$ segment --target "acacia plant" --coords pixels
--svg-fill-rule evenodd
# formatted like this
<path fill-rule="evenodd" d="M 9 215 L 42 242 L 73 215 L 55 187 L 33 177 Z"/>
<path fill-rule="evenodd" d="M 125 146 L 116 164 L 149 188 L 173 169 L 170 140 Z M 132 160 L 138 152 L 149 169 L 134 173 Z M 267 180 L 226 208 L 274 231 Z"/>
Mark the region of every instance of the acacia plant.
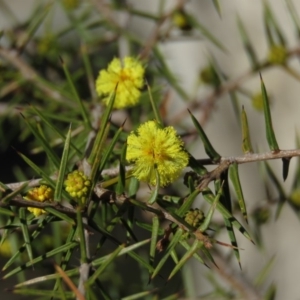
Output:
<path fill-rule="evenodd" d="M 228 78 L 212 57 L 200 75 L 201 82 L 211 89 L 205 98 L 189 96 L 166 62 L 165 56 L 158 45 L 174 38 L 174 30 L 178 39 L 188 37 L 196 39 L 200 37 L 220 51 L 226 51 L 226 44 L 214 37 L 186 6 L 186 1 L 175 1 L 171 9 L 165 9 L 162 0 L 157 14 L 140 11 L 125 1 L 38 1 L 34 10 L 27 20 L 3 31 L 0 43 L 1 147 L 0 217 L 1 225 L 1 288 L 12 293 L 44 299 L 176 299 L 200 295 L 192 295 L 182 271 L 191 267 L 187 261 L 206 266 L 208 274 L 217 274 L 227 280 L 229 286 L 221 288 L 211 277 L 212 293 L 218 299 L 274 299 L 277 285 L 262 288 L 263 280 L 251 284 L 230 271 L 233 264 L 243 267 L 236 232 L 256 245 L 258 252 L 263 242 L 260 235 L 260 227 L 269 220 L 271 206 L 276 206 L 277 219 L 284 205 L 289 205 L 296 211 L 299 206 L 299 169 L 296 173 L 292 192 L 288 196 L 282 187 L 282 182 L 288 175 L 291 158 L 300 156 L 300 150 L 280 150 L 273 127 L 269 96 L 260 72 L 276 65 L 299 79 L 299 74 L 288 65 L 289 60 L 298 55 L 299 49 L 289 49 L 286 40 L 270 6 L 265 2 L 263 15 L 269 49 L 269 53 L 263 61 L 259 60 L 241 18 L 237 22 L 244 48 L 250 59 L 252 69 L 239 78 Z M 242 155 L 224 158 L 221 149 L 215 149 L 212 138 L 205 134 L 205 124 L 214 113 L 215 104 L 223 95 L 229 95 L 241 129 Z M 270 179 L 279 195 L 279 200 L 272 198 L 249 215 L 239 174 L 239 164 L 263 162 L 266 170 L 263 180 Z M 252 147 L 246 111 L 239 100 L 239 94 L 247 94 L 253 103 L 253 108 L 263 111 L 266 139 L 269 149 L 261 152 Z M 155 25 L 151 34 L 145 41 L 128 26 L 132 17 L 147 19 Z M 173 122 L 168 121 L 169 90 L 173 90 L 185 103 L 185 108 Z M 254 96 L 243 88 L 243 82 L 256 73 L 262 91 Z M 198 157 L 190 153 L 189 148 L 193 140 L 200 140 L 208 157 Z M 69 23 L 63 27 L 53 27 L 56 10 L 63 11 Z M 267 161 L 276 159 L 282 161 L 282 177 L 274 172 Z M 288 7 L 297 33 L 300 32 L 299 21 L 291 2 L 287 1 Z M 226 248 L 236 260 L 229 262 L 219 254 Z M 221 8 L 217 0 L 211 3 L 221 15 Z M 228 240 L 219 239 L 219 233 L 228 232 Z M 15 13 L 3 4 L 8 16 Z M 260 277 L 267 276 L 268 263 Z M 191 119 L 192 128 L 182 124 Z M 222 216 L 222 220 L 213 217 L 215 212 Z M 248 221 L 256 224 L 250 228 Z M 119 22 L 124 16 L 127 22 Z"/>

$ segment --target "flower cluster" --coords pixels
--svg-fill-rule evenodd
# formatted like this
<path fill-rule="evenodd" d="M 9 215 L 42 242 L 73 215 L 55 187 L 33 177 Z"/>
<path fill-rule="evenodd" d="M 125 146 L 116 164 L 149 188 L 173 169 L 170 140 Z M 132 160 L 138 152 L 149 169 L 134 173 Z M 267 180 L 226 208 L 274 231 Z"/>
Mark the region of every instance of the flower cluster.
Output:
<path fill-rule="evenodd" d="M 197 209 L 191 209 L 186 213 L 185 218 L 184 218 L 187 223 L 192 226 L 196 228 L 198 228 L 204 220 L 205 218 L 203 211 L 196 208 Z"/>
<path fill-rule="evenodd" d="M 106 105 L 109 103 L 110 96 L 114 91 L 117 85 L 116 95 L 114 104 L 114 108 L 120 109 L 126 107 L 133 106 L 137 104 L 139 100 L 141 94 L 140 90 L 143 86 L 144 82 L 144 74 L 145 70 L 143 66 L 137 59 L 130 57 L 125 57 L 122 63 L 119 58 L 114 58 L 106 70 L 101 70 L 97 79 L 96 80 L 96 90 L 99 96 L 105 97 L 102 99 Z"/>
<path fill-rule="evenodd" d="M 41 186 L 34 188 L 28 191 L 24 199 L 29 200 L 43 202 L 48 201 L 52 201 L 53 199 L 54 192 L 53 189 L 45 185 L 41 185 Z M 46 212 L 42 209 L 38 208 L 28 207 L 27 209 L 35 215 L 37 217 Z"/>
<path fill-rule="evenodd" d="M 133 132 L 128 136 L 127 143 L 127 152 L 126 157 L 127 161 L 134 163 L 133 174 L 139 180 L 148 182 L 152 185 L 156 184 L 156 169 L 160 178 L 160 182 L 161 186 L 165 186 L 178 178 L 183 168 L 187 166 L 189 159 L 188 153 L 183 148 L 183 142 L 177 134 L 174 128 L 170 126 L 162 129 L 155 121 L 148 121 L 140 126 L 137 130 L 137 132 Z"/>
<path fill-rule="evenodd" d="M 68 174 L 67 178 L 64 183 L 66 191 L 77 201 L 81 204 L 85 204 L 89 191 L 90 190 L 91 182 L 88 178 L 88 177 L 84 175 L 81 171 L 76 170 Z"/>

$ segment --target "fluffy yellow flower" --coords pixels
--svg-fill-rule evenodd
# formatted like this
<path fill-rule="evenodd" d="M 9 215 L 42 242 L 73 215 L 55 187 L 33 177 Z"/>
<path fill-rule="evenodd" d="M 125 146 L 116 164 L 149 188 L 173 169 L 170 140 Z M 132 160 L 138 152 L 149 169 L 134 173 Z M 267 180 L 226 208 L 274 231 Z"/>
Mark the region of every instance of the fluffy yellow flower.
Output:
<path fill-rule="evenodd" d="M 114 58 L 106 70 L 101 70 L 97 79 L 96 80 L 96 90 L 99 96 L 104 96 L 103 100 L 107 106 L 109 102 L 110 96 L 115 89 L 118 83 L 114 105 L 114 108 L 120 109 L 126 107 L 133 106 L 137 104 L 139 100 L 141 94 L 140 90 L 143 86 L 144 82 L 144 74 L 145 70 L 141 63 L 137 59 L 130 57 L 124 57 L 123 64 L 119 58 Z"/>
<path fill-rule="evenodd" d="M 41 186 L 34 188 L 28 191 L 27 194 L 24 198 L 27 200 L 38 201 L 42 202 L 47 201 L 51 201 L 53 198 L 53 189 L 45 185 L 41 185 Z M 35 215 L 36 217 L 46 212 L 42 209 L 38 208 L 28 207 L 27 209 Z"/>
<path fill-rule="evenodd" d="M 183 150 L 183 143 L 173 127 L 160 128 L 158 124 L 154 121 L 148 121 L 138 128 L 136 133 L 132 132 L 128 137 L 127 142 L 127 150 L 126 159 L 130 162 L 134 162 L 133 175 L 138 179 L 142 181 L 146 181 L 153 185 L 156 185 L 156 180 L 155 169 L 157 169 L 160 179 L 161 186 L 164 186 L 172 182 L 178 178 L 183 168 L 187 166 L 189 158 L 188 153 Z"/>

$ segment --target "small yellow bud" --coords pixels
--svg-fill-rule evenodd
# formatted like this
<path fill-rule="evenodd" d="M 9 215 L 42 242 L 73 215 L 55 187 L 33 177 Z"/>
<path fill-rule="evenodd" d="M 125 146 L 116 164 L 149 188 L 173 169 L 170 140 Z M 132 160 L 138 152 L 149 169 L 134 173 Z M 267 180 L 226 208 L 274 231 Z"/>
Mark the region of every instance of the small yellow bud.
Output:
<path fill-rule="evenodd" d="M 264 108 L 263 105 L 263 97 L 261 93 L 260 92 L 252 96 L 251 100 L 253 108 L 258 111 L 262 112 Z M 271 106 L 272 102 L 272 98 L 270 97 L 268 97 L 269 103 Z"/>
<path fill-rule="evenodd" d="M 300 207 L 300 189 L 298 188 L 299 189 L 295 189 L 292 193 L 290 197 L 290 202 L 295 205 L 295 206 Z"/>
<path fill-rule="evenodd" d="M 203 211 L 200 210 L 196 208 L 197 209 L 190 209 L 186 214 L 184 220 L 190 225 L 196 228 L 198 228 L 204 220 L 205 218 Z"/>
<path fill-rule="evenodd" d="M 268 207 L 259 207 L 255 209 L 255 210 L 252 214 L 254 219 L 257 225 L 258 224 L 263 224 L 267 223 L 270 217 L 270 211 Z"/>
<path fill-rule="evenodd" d="M 287 57 L 287 52 L 285 48 L 283 46 L 279 45 L 275 45 L 271 47 L 268 54 L 268 61 L 272 64 L 285 64 Z"/>
<path fill-rule="evenodd" d="M 89 191 L 90 190 L 91 182 L 83 173 L 77 170 L 76 170 L 71 173 L 68 174 L 67 178 L 64 183 L 66 191 L 70 194 L 72 198 L 73 198 L 78 202 L 83 205 L 86 202 Z"/>
<path fill-rule="evenodd" d="M 221 84 L 220 78 L 219 77 L 215 69 L 210 65 L 200 71 L 200 79 L 204 84 L 211 85 L 215 87 L 219 87 Z"/>

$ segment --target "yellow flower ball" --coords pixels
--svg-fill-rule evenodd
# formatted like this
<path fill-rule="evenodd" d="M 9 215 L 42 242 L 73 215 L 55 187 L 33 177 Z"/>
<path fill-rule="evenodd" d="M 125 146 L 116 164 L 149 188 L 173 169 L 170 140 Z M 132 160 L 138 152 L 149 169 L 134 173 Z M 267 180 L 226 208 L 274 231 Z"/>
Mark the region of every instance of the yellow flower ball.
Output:
<path fill-rule="evenodd" d="M 155 169 L 158 172 L 161 186 L 165 186 L 178 178 L 183 168 L 187 166 L 189 159 L 189 155 L 183 148 L 183 143 L 173 127 L 160 128 L 156 121 L 148 121 L 140 126 L 137 130 L 137 133 L 133 132 L 128 136 L 127 143 L 127 150 L 126 157 L 127 161 L 134 163 L 133 170 L 133 175 L 139 180 L 148 182 L 152 185 L 156 185 L 156 174 Z"/>
<path fill-rule="evenodd" d="M 75 200 L 80 202 L 80 204 L 85 204 L 90 189 L 91 183 L 87 176 L 86 176 L 80 171 L 76 170 L 68 174 L 67 178 L 64 182 L 65 188 L 66 190 Z"/>
<path fill-rule="evenodd" d="M 138 102 L 141 94 L 140 90 L 144 84 L 144 76 L 145 70 L 142 64 L 136 59 L 132 57 L 124 57 L 123 63 L 119 58 L 114 58 L 106 70 L 101 70 L 97 79 L 96 80 L 96 91 L 98 95 L 102 97 L 105 104 L 108 105 L 110 98 L 111 94 L 115 91 L 116 86 L 117 86 L 115 102 L 113 107 L 119 109 L 136 105 Z"/>
<path fill-rule="evenodd" d="M 275 45 L 271 47 L 268 54 L 268 61 L 273 64 L 283 64 L 286 62 L 287 56 L 287 52 L 285 48 L 283 46 L 279 45 Z"/>

